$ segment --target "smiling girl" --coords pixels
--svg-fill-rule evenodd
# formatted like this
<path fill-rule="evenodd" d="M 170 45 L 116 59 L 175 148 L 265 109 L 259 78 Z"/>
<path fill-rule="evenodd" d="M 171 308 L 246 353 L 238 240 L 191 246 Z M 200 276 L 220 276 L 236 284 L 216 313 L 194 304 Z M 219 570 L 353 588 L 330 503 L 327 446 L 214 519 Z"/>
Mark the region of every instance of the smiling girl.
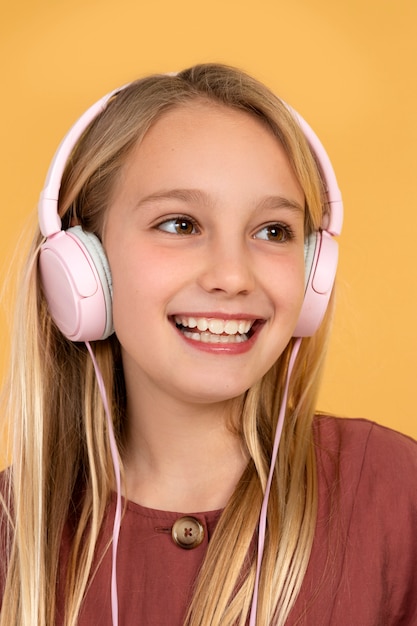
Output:
<path fill-rule="evenodd" d="M 52 165 L 40 203 L 40 225 L 29 256 L 18 309 L 7 415 L 14 417 L 13 465 L 2 476 L 1 626 L 147 625 L 151 626 L 386 625 L 417 623 L 416 543 L 417 505 L 414 483 L 417 447 L 411 439 L 368 422 L 317 415 L 316 401 L 333 311 L 332 287 L 338 254 L 333 236 L 341 231 L 341 202 L 333 172 L 324 149 L 306 124 L 267 88 L 238 70 L 218 65 L 200 65 L 173 76 L 157 75 L 132 83 L 92 107 L 66 137 Z"/>

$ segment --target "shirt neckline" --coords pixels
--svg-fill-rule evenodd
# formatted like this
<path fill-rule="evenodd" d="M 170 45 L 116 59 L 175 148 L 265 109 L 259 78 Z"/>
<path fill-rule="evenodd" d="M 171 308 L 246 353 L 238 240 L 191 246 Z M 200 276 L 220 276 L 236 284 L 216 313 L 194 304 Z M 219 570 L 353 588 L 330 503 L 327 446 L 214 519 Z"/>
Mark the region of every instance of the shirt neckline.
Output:
<path fill-rule="evenodd" d="M 204 511 L 169 511 L 147 507 L 131 500 L 122 497 L 122 507 L 126 507 L 126 510 L 134 514 L 147 518 L 158 519 L 162 519 L 167 521 L 174 522 L 179 518 L 187 516 L 195 517 L 200 519 L 204 519 L 207 523 L 216 522 L 220 517 L 224 509 L 223 508 L 219 509 Z M 112 504 L 115 505 L 116 499 L 116 494 L 112 491 Z"/>

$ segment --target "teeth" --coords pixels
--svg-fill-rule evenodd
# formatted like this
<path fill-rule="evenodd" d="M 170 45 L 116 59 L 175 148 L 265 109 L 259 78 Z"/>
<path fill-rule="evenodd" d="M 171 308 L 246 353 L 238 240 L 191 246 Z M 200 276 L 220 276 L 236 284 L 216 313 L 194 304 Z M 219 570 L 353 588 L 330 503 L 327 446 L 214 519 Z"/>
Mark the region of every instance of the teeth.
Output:
<path fill-rule="evenodd" d="M 208 329 L 209 329 L 211 333 L 213 333 L 217 335 L 221 335 L 224 331 L 224 325 L 222 320 L 218 319 L 212 319 L 208 321 Z"/>
<path fill-rule="evenodd" d="M 239 322 L 232 320 L 228 320 L 224 326 L 224 332 L 229 335 L 231 335 L 236 334 L 239 330 Z"/>
<path fill-rule="evenodd" d="M 175 322 L 185 328 L 193 329 L 197 328 L 200 333 L 190 333 L 193 335 L 200 334 L 202 335 L 209 331 L 206 335 L 211 336 L 233 336 L 246 335 L 249 331 L 253 324 L 253 320 L 224 320 L 216 318 L 199 318 L 175 316 Z"/>
<path fill-rule="evenodd" d="M 213 334 L 209 332 L 203 332 L 199 333 L 187 331 L 183 331 L 184 336 L 195 341 L 200 341 L 203 343 L 218 344 L 222 344 L 239 343 L 247 341 L 248 338 L 246 334 L 226 335 L 221 335 Z"/>
<path fill-rule="evenodd" d="M 207 330 L 208 328 L 208 320 L 204 318 L 201 318 L 197 319 L 197 329 L 203 332 Z M 187 326 L 187 324 L 184 325 Z"/>

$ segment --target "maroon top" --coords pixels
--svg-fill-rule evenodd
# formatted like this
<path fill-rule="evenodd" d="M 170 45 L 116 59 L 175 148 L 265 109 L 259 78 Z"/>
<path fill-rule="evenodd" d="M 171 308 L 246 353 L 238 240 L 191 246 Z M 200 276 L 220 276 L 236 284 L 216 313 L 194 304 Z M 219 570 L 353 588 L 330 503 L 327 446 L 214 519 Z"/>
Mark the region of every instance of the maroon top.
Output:
<path fill-rule="evenodd" d="M 319 482 L 319 504 L 317 526 L 310 560 L 299 596 L 287 622 L 287 626 L 412 626 L 417 624 L 417 443 L 406 436 L 364 420 L 318 417 L 314 426 Z M 185 549 L 174 542 L 171 532 L 173 524 L 185 514 L 151 510 L 129 501 L 122 524 L 118 552 L 118 592 L 120 625 L 181 626 L 197 575 L 209 541 L 221 512 L 193 513 L 205 530 L 202 543 L 193 549 Z M 110 592 L 111 550 L 107 550 L 88 591 L 78 626 L 111 626 L 111 597 Z M 105 542 L 111 537 L 114 509 L 114 501 L 109 508 L 98 549 L 101 554 Z M 61 572 L 64 579 L 72 526 L 68 523 L 63 540 Z M 58 591 L 58 626 L 62 625 L 63 593 L 60 585 Z M 179 528 L 186 535 L 195 535 L 195 527 L 187 523 Z"/>

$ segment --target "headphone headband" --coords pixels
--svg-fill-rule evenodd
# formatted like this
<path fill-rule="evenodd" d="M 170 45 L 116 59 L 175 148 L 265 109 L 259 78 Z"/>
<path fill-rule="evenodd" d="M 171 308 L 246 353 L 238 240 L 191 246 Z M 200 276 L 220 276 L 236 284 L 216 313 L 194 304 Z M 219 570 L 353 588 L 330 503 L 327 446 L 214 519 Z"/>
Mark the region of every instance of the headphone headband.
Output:
<path fill-rule="evenodd" d="M 60 231 L 62 227 L 61 220 L 58 214 L 58 200 L 62 177 L 65 168 L 68 160 L 72 152 L 80 138 L 89 125 L 100 113 L 104 111 L 110 99 L 126 87 L 122 87 L 112 91 L 103 97 L 87 109 L 78 119 L 63 138 L 56 151 L 47 173 L 45 184 L 40 196 L 38 207 L 38 212 L 39 224 L 41 232 L 46 238 Z"/>
<path fill-rule="evenodd" d="M 294 117 L 298 122 L 316 159 L 317 164 L 320 170 L 324 186 L 324 190 L 326 195 L 326 201 L 329 211 L 323 218 L 322 228 L 332 235 L 340 235 L 343 223 L 343 205 L 341 193 L 339 188 L 334 170 L 329 157 L 321 141 L 313 130 L 300 114 L 287 104 L 288 108 Z"/>

